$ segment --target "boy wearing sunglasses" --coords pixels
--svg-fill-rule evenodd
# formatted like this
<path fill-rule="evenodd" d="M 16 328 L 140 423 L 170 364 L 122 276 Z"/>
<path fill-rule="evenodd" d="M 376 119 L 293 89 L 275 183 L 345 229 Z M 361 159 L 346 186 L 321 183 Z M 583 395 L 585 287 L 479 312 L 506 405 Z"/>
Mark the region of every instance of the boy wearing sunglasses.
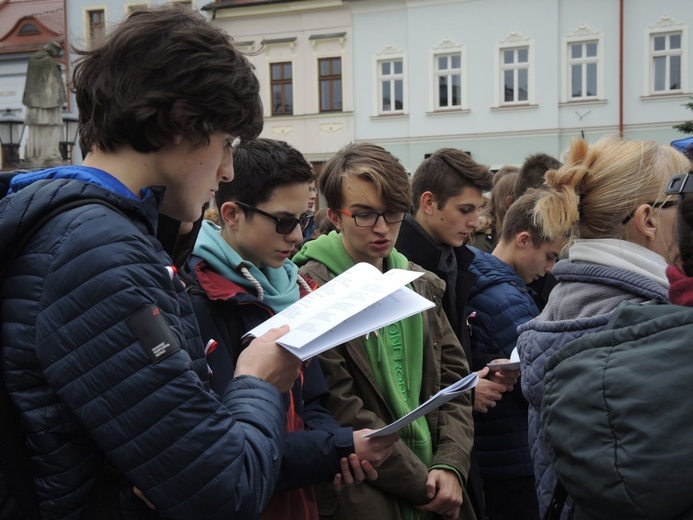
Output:
<path fill-rule="evenodd" d="M 215 197 L 220 219 L 220 227 L 208 220 L 203 223 L 188 266 L 194 285 L 191 291 L 195 310 L 205 344 L 212 388 L 222 393 L 233 377 L 236 360 L 247 344 L 242 335 L 289 305 L 311 290 L 289 258 L 294 247 L 300 243 L 312 216 L 307 210 L 311 184 L 314 180 L 312 169 L 300 153 L 285 142 L 268 139 L 255 139 L 241 144 L 234 151 L 234 181 L 220 185 Z M 320 403 L 328 390 L 318 362 L 306 364 L 290 392 L 284 394 L 288 433 L 276 491 L 260 519 L 318 519 L 317 505 L 310 485 L 330 481 L 336 488 L 378 477 L 375 469 L 390 453 L 398 435 L 377 439 L 363 439 L 370 430 L 353 431 L 351 427 L 342 428 Z"/>
<path fill-rule="evenodd" d="M 426 272 L 411 284 L 412 289 L 435 303 L 435 307 L 324 352 L 319 357 L 330 391 L 326 405 L 339 422 L 357 428 L 380 428 L 412 410 L 432 395 L 468 374 L 469 368 L 464 352 L 444 313 L 441 303 L 445 283 L 432 273 Z M 457 519 L 474 519 L 475 515 L 464 488 L 473 440 L 473 425 L 469 395 L 463 395 L 428 413 L 400 431 L 401 442 L 396 444 L 392 456 L 380 466 L 378 481 L 344 489 L 331 503 L 320 502 L 320 514 L 331 519 L 381 520 L 386 519 L 420 520 L 432 518 Z M 408 174 L 396 158 L 379 146 L 367 143 L 347 145 L 325 164 L 319 179 L 319 188 L 329 206 L 328 215 L 338 230 L 306 243 L 293 259 L 301 268 L 300 273 L 321 285 L 360 262 L 368 262 L 383 271 L 393 268 L 423 271 L 394 249 L 401 224 L 411 205 L 411 189 Z"/>

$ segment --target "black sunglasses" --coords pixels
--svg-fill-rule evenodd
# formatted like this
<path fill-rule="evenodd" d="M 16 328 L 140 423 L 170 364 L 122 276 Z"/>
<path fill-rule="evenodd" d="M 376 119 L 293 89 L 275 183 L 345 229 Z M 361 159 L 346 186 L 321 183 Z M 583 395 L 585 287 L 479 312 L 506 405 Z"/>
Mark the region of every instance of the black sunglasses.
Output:
<path fill-rule="evenodd" d="M 249 211 L 258 213 L 274 221 L 275 223 L 275 231 L 279 234 L 287 235 L 293 232 L 297 225 L 300 225 L 302 231 L 304 231 L 310 224 L 313 215 L 310 211 L 305 213 L 299 218 L 294 218 L 278 217 L 252 206 L 251 206 L 239 201 L 234 201 L 234 203 Z"/>
<path fill-rule="evenodd" d="M 693 193 L 693 183 L 690 179 L 693 175 L 686 173 L 682 174 L 678 174 L 672 177 L 667 188 L 665 192 L 668 195 L 682 194 L 687 193 Z"/>

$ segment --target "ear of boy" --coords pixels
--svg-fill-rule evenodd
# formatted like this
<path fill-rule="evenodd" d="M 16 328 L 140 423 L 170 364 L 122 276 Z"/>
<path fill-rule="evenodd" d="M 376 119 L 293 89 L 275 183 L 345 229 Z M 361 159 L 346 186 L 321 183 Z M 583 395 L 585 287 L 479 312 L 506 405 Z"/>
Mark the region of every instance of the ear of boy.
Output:
<path fill-rule="evenodd" d="M 521 232 L 515 236 L 514 242 L 517 248 L 522 249 L 526 249 L 529 245 L 533 245 L 531 239 L 529 232 Z"/>
<path fill-rule="evenodd" d="M 341 214 L 340 214 L 336 211 L 331 210 L 333 209 L 328 208 L 328 212 L 327 213 L 328 217 L 340 233 L 343 229 L 343 226 L 341 218 Z"/>
<path fill-rule="evenodd" d="M 231 229 L 238 229 L 238 219 L 240 211 L 239 206 L 232 202 L 225 202 L 220 209 L 220 217 L 224 224 Z"/>
<path fill-rule="evenodd" d="M 420 202 L 420 208 L 423 213 L 430 216 L 438 206 L 436 198 L 434 194 L 430 191 L 426 191 L 421 195 Z"/>

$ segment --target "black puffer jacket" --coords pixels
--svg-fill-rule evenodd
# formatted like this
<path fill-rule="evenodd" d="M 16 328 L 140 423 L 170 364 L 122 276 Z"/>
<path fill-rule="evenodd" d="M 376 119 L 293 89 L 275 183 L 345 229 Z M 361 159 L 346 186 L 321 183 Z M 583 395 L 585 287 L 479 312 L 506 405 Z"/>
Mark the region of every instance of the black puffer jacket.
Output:
<path fill-rule="evenodd" d="M 160 517 L 187 519 L 255 518 L 272 494 L 281 456 L 285 417 L 280 394 L 273 386 L 251 376 L 235 379 L 221 398 L 209 391 L 203 348 L 191 305 L 179 279 L 167 267 L 172 263 L 154 236 L 157 222 L 158 198 L 152 189 L 142 201 L 118 194 L 95 183 L 59 177 L 87 177 L 91 169 L 70 167 L 32 175 L 19 190 L 0 201 L 0 250 L 8 254 L 21 235 L 48 210 L 86 196 L 103 199 L 119 208 L 124 215 L 98 203 L 61 213 L 42 228 L 19 255 L 0 286 L 2 306 L 2 365 L 4 379 L 15 404 L 22 411 L 22 426 L 27 433 L 37 493 L 43 518 L 78 519 L 104 459 L 125 475 L 120 501 L 123 518 L 139 518 L 150 512 L 130 492 L 135 485 L 154 503 Z M 170 345 L 156 362 L 129 320 L 147 308 L 166 320 Z"/>

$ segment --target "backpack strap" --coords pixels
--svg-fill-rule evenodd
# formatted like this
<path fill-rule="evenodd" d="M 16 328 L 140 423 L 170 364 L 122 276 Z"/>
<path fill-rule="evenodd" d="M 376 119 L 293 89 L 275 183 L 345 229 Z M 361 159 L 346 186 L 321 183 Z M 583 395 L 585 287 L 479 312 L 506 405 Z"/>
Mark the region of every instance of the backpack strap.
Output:
<path fill-rule="evenodd" d="M 12 402 L 4 382 L 2 371 L 0 373 L 0 444 L 3 452 L 0 460 L 0 518 L 23 518 L 30 520 L 39 519 L 40 517 L 28 452 L 27 453 L 25 437 L 20 428 L 20 412 Z M 105 206 L 125 216 L 121 210 L 102 199 L 87 198 L 76 200 L 53 209 L 36 222 L 22 235 L 13 251 L 6 256 L 0 267 L 0 281 L 13 262 L 35 234 L 47 223 L 58 215 L 74 208 L 94 204 Z M 92 492 L 87 509 L 89 509 L 93 500 L 97 501 L 97 510 L 109 511 L 101 497 L 104 493 Z M 109 518 L 109 515 L 99 515 L 93 518 Z M 102 479 L 97 483 L 101 488 Z"/>

